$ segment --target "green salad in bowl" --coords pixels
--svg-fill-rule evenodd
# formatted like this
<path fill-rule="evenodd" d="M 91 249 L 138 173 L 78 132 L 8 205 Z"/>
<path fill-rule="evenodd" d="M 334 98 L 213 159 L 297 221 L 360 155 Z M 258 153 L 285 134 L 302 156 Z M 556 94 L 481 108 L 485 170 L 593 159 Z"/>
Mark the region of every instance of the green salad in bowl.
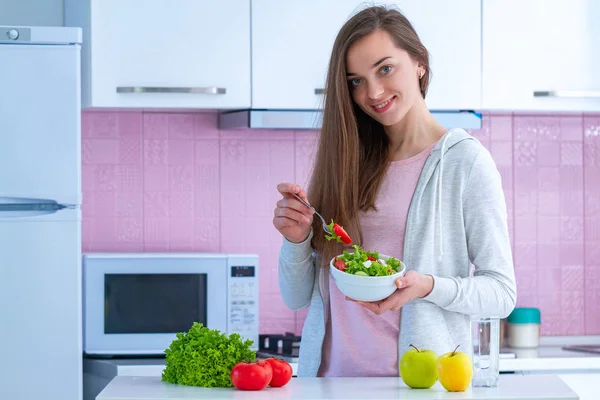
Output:
<path fill-rule="evenodd" d="M 330 272 L 336 285 L 344 295 L 352 299 L 360 301 L 377 301 L 385 299 L 397 289 L 395 281 L 405 274 L 406 267 L 399 259 L 373 251 L 367 251 L 354 244 L 354 252 L 346 251 L 330 260 Z"/>
<path fill-rule="evenodd" d="M 373 251 L 368 251 L 363 249 L 357 245 L 352 246 L 356 250 L 352 253 L 345 251 L 334 259 L 333 266 L 339 270 L 346 273 L 361 276 L 389 276 L 398 273 L 401 269 L 402 262 L 396 258 L 387 256 L 380 256 L 379 252 Z"/>

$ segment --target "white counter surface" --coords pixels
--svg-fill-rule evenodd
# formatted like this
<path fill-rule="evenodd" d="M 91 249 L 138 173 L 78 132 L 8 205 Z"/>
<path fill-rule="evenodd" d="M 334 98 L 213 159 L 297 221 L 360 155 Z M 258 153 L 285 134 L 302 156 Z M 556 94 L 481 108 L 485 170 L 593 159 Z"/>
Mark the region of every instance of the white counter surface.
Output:
<path fill-rule="evenodd" d="M 470 388 L 463 392 L 455 393 L 447 392 L 438 382 L 431 389 L 411 389 L 405 386 L 400 378 L 296 378 L 283 388 L 270 388 L 260 391 L 242 391 L 235 389 L 193 387 L 166 383 L 158 377 L 136 377 L 118 376 L 98 395 L 97 400 L 160 400 L 211 399 L 268 399 L 272 400 L 285 399 L 346 399 L 350 400 L 397 399 L 418 400 L 435 399 L 528 400 L 577 400 L 578 396 L 558 375 L 501 375 L 498 388 Z"/>
<path fill-rule="evenodd" d="M 533 373 L 600 372 L 600 354 L 578 352 L 563 350 L 561 346 L 545 345 L 535 349 L 502 349 L 515 353 L 516 358 L 501 358 L 499 362 L 499 368 L 502 373 L 510 372 Z M 164 359 L 142 359 L 116 359 L 96 360 L 84 359 L 84 372 L 111 378 L 115 376 L 161 376 L 165 363 Z M 292 363 L 293 374 L 296 375 L 298 364 Z"/>
<path fill-rule="evenodd" d="M 580 372 L 600 372 L 600 354 L 579 352 L 562 349 L 562 346 L 557 346 L 545 345 L 535 349 L 507 349 L 507 351 L 515 352 L 516 358 L 508 359 L 500 359 L 499 366 L 501 372 L 545 373 Z"/>
<path fill-rule="evenodd" d="M 574 390 L 579 396 L 579 400 L 597 400 L 600 396 L 600 374 L 570 374 L 559 374 L 560 378 Z"/>

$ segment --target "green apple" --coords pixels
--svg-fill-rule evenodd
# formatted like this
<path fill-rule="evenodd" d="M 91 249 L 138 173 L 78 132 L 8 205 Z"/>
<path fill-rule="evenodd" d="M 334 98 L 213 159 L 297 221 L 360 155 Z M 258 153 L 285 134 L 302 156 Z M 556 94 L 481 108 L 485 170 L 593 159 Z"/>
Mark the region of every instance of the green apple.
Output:
<path fill-rule="evenodd" d="M 433 350 L 421 350 L 411 344 L 411 348 L 404 353 L 401 358 L 399 368 L 401 377 L 405 384 L 412 388 L 429 388 L 434 385 L 437 380 L 437 363 L 438 356 Z"/>

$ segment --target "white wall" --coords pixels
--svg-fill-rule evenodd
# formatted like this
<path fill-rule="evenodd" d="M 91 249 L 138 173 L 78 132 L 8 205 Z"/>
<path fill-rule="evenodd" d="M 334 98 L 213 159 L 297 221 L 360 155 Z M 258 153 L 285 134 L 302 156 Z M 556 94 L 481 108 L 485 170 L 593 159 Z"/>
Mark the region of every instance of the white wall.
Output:
<path fill-rule="evenodd" d="M 63 0 L 0 0 L 0 25 L 14 25 L 49 26 L 63 26 L 64 22 L 63 13 Z"/>

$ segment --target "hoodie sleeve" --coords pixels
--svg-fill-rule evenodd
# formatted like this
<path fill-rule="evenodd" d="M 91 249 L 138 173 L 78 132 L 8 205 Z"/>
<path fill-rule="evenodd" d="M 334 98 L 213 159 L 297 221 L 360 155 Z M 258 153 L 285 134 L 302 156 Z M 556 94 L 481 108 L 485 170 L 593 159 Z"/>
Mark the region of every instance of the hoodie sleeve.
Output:
<path fill-rule="evenodd" d="M 492 316 L 503 318 L 509 315 L 516 305 L 516 283 L 508 230 L 506 203 L 501 183 L 501 177 L 488 150 L 483 147 L 475 157 L 463 194 L 463 212 L 469 258 L 475 269 L 473 276 L 468 278 L 452 277 L 434 277 L 434 289 L 424 298 L 447 310 L 473 315 Z"/>
<path fill-rule="evenodd" d="M 298 310 L 309 306 L 312 294 L 315 272 L 314 257 L 311 245 L 310 245 L 313 234 L 312 229 L 307 239 L 300 243 L 294 243 L 289 241 L 284 237 L 278 260 L 278 280 L 281 294 L 285 305 L 292 310 Z"/>

